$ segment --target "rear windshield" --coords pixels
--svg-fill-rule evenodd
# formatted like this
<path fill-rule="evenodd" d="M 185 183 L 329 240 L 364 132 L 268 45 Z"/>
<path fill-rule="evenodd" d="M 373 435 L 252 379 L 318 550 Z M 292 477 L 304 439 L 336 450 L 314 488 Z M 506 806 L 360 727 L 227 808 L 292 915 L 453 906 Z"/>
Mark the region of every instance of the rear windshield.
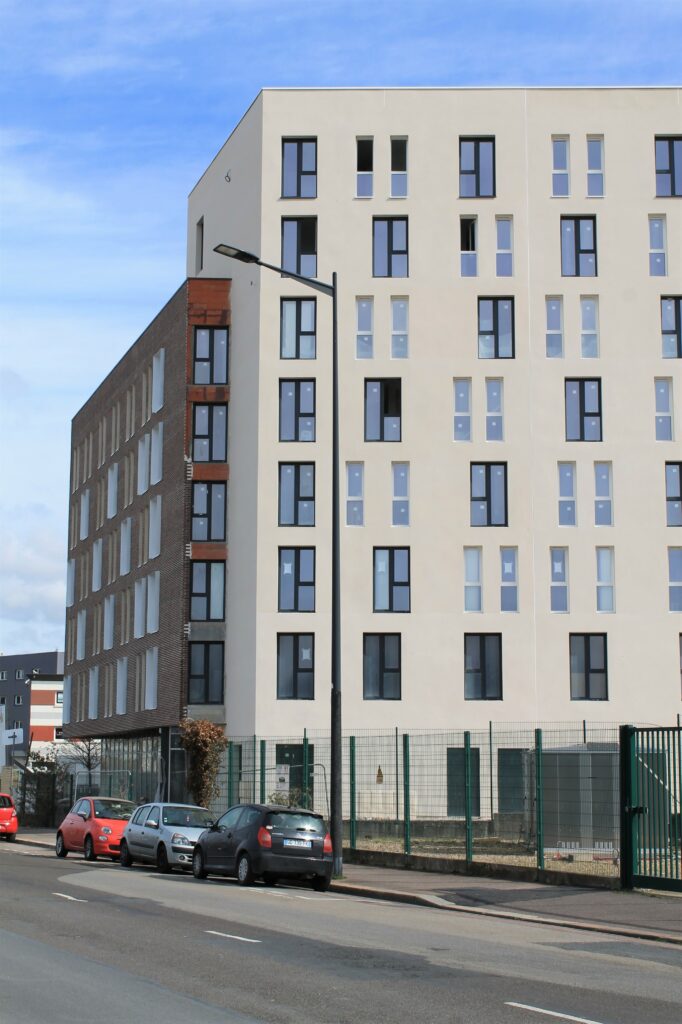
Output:
<path fill-rule="evenodd" d="M 323 819 L 312 814 L 284 812 L 269 812 L 266 818 L 266 826 L 291 830 L 324 834 L 326 830 L 324 824 Z"/>
<path fill-rule="evenodd" d="M 12 801 L 10 797 L 5 795 L 0 795 L 0 808 L 11 808 L 13 805 Z"/>
<path fill-rule="evenodd" d="M 95 817 L 113 820 L 128 820 L 136 806 L 133 802 L 126 801 L 106 800 L 95 799 L 94 803 Z"/>
<path fill-rule="evenodd" d="M 208 810 L 197 808 L 191 808 L 179 806 L 167 806 L 162 809 L 162 822 L 164 825 L 193 827 L 200 828 L 208 828 L 212 823 L 213 819 Z"/>

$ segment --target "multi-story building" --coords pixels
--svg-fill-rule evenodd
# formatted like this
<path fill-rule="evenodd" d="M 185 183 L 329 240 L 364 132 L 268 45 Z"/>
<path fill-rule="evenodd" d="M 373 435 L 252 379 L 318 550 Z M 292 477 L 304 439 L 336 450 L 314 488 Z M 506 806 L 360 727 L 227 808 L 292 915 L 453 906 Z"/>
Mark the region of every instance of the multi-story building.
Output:
<path fill-rule="evenodd" d="M 480 727 L 492 720 L 669 721 L 681 708 L 682 614 L 682 450 L 682 122 L 680 89 L 431 89 L 265 90 L 258 96 L 189 197 L 187 282 L 74 419 L 67 646 L 71 734 L 144 736 L 160 750 L 159 729 L 168 729 L 171 772 L 172 727 L 185 711 L 225 723 L 231 735 L 291 735 L 329 723 L 331 566 L 331 303 L 306 285 L 213 252 L 225 242 L 293 272 L 326 281 L 338 273 L 342 490 L 341 653 L 345 727 Z"/>
<path fill-rule="evenodd" d="M 0 706 L 4 708 L 4 729 L 0 739 L 0 767 L 16 755 L 25 757 L 31 736 L 33 721 L 32 706 L 38 699 L 34 681 L 42 677 L 52 678 L 63 673 L 64 656 L 62 652 L 54 651 L 12 655 L 0 655 Z M 61 708 L 59 715 L 61 725 Z"/>

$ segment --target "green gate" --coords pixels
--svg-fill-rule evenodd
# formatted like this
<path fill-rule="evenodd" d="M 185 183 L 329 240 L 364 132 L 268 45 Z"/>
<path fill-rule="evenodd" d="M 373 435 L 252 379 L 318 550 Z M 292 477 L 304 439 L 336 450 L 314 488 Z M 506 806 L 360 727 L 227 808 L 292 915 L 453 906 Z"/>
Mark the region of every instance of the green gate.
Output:
<path fill-rule="evenodd" d="M 620 733 L 621 789 L 621 881 L 623 888 L 641 887 L 682 891 L 682 727 L 645 728 L 622 725 Z"/>

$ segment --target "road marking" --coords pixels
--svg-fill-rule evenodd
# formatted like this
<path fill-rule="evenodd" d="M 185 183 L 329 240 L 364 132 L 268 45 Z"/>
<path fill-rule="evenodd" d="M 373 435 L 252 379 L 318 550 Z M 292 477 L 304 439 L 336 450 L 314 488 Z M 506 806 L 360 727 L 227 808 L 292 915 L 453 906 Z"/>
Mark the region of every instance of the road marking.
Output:
<path fill-rule="evenodd" d="M 528 1005 L 514 1002 L 506 1002 L 505 1005 L 530 1011 L 554 1018 L 567 1021 L 575 1022 L 575 1024 L 602 1024 L 602 1022 L 594 1021 L 595 1020 L 570 1015 L 564 1013 L 556 1012 Z"/>
<path fill-rule="evenodd" d="M 212 930 L 206 930 L 206 934 L 209 934 L 248 943 L 260 944 L 261 940 L 254 939 Z"/>
<path fill-rule="evenodd" d="M 87 903 L 88 901 L 84 899 L 80 899 L 67 894 L 57 892 L 53 892 L 52 894 L 60 897 L 70 901 L 78 902 Z"/>

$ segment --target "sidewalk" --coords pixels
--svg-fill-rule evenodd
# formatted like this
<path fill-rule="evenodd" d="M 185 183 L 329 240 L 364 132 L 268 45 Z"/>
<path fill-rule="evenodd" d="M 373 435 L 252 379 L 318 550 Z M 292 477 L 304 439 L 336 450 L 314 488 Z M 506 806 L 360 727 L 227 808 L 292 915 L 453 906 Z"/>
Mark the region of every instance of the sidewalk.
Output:
<path fill-rule="evenodd" d="M 682 946 L 682 896 L 644 892 L 626 892 L 603 889 L 560 886 L 449 874 L 439 874 L 345 863 L 343 879 L 332 882 L 332 891 L 398 902 L 406 902 L 447 911 L 543 923 L 620 936 L 673 943 Z M 19 833 L 16 842 L 53 849 L 54 831 L 26 829 Z"/>

